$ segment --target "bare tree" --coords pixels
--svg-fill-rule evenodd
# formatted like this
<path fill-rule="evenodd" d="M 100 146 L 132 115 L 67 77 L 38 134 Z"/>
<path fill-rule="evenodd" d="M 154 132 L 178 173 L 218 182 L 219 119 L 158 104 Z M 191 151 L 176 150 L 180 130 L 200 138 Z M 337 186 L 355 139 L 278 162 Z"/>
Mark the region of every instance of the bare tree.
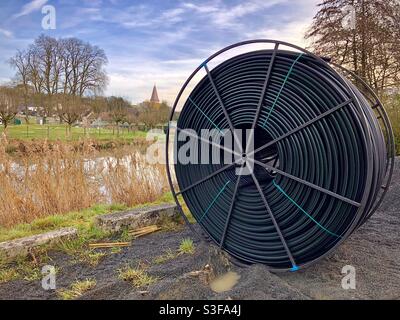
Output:
<path fill-rule="evenodd" d="M 28 65 L 26 52 L 18 50 L 15 56 L 10 59 L 9 63 L 16 69 L 17 85 L 22 88 L 23 101 L 23 105 L 25 116 L 25 120 L 28 125 L 29 122 L 29 110 L 28 110 L 30 102 L 30 97 L 33 91 L 29 83 L 29 65 Z"/>
<path fill-rule="evenodd" d="M 127 101 L 121 97 L 118 97 L 112 96 L 107 98 L 108 113 L 111 119 L 115 124 L 117 129 L 117 135 L 119 135 L 119 128 L 120 124 L 125 122 L 127 118 L 129 108 L 131 108 L 131 104 Z"/>
<path fill-rule="evenodd" d="M 107 98 L 100 96 L 95 96 L 90 99 L 91 111 L 97 116 L 98 116 L 102 113 L 107 111 Z"/>
<path fill-rule="evenodd" d="M 139 110 L 135 107 L 130 107 L 128 110 L 127 115 L 125 121 L 129 126 L 128 128 L 128 132 L 132 127 L 133 125 L 138 123 L 139 119 Z"/>
<path fill-rule="evenodd" d="M 107 83 L 107 77 L 103 67 L 107 62 L 107 58 L 103 50 L 96 46 L 93 46 L 76 38 L 60 39 L 63 73 L 64 77 L 62 83 L 62 91 L 65 93 L 82 96 L 86 93 L 99 93 L 103 90 Z"/>
<path fill-rule="evenodd" d="M 0 120 L 4 127 L 4 132 L 6 132 L 8 125 L 13 121 L 15 117 L 18 112 L 18 109 L 22 100 L 21 99 L 21 93 L 19 89 L 8 87 L 2 86 L 0 89 Z"/>
<path fill-rule="evenodd" d="M 154 103 L 147 101 L 144 102 L 139 105 L 140 113 L 139 117 L 140 121 L 144 123 L 146 126 L 151 128 L 159 124 L 165 124 L 168 120 L 170 112 L 170 108 L 164 100 L 162 103 Z"/>
<path fill-rule="evenodd" d="M 315 16 L 311 27 L 306 37 L 312 40 L 311 47 L 317 54 L 330 57 L 333 61 L 354 71 L 360 76 L 366 79 L 379 95 L 383 95 L 386 89 L 397 86 L 400 82 L 400 45 L 398 41 L 400 34 L 400 3 L 395 0 L 326 0 L 319 4 L 319 11 Z M 355 14 L 354 27 L 348 26 L 342 22 L 353 10 Z"/>
<path fill-rule="evenodd" d="M 50 95 L 41 92 L 30 94 L 32 105 L 35 107 L 37 115 L 42 118 L 42 120 L 43 124 L 47 122 L 47 118 L 54 115 L 55 114 L 57 114 L 57 97 L 54 95 Z"/>
<path fill-rule="evenodd" d="M 28 66 L 28 79 L 29 83 L 33 86 L 34 90 L 34 93 L 37 93 L 42 92 L 42 87 L 44 80 L 40 72 L 40 58 L 38 53 L 37 52 L 38 50 L 32 46 L 30 46 L 28 50 L 26 52 L 26 62 Z"/>
<path fill-rule="evenodd" d="M 43 93 L 49 95 L 54 95 L 60 93 L 74 95 L 82 97 L 90 94 L 102 92 L 107 84 L 107 76 L 103 66 L 108 62 L 104 51 L 98 47 L 84 42 L 78 38 L 58 39 L 47 36 L 41 35 L 28 47 L 26 51 L 18 51 L 14 57 L 9 60 L 9 64 L 16 69 L 16 78 L 25 86 L 31 86 L 35 93 Z"/>
<path fill-rule="evenodd" d="M 25 108 L 25 114 L 28 115 L 28 106 L 31 102 L 36 107 L 38 114 L 45 121 L 47 117 L 57 113 L 61 121 L 66 121 L 70 132 L 71 125 L 79 119 L 87 110 L 87 104 L 81 103 L 86 100 L 82 97 L 102 92 L 107 84 L 107 77 L 104 67 L 107 62 L 107 58 L 103 50 L 97 47 L 76 38 L 56 39 L 42 34 L 24 51 L 18 51 L 14 57 L 9 60 L 10 65 L 16 69 L 16 81 L 24 88 Z M 73 96 L 80 97 L 81 99 L 74 98 Z"/>
<path fill-rule="evenodd" d="M 61 94 L 57 96 L 57 111 L 59 116 L 67 125 L 68 131 L 68 135 L 71 136 L 71 129 L 73 124 L 82 119 L 83 114 L 84 114 L 90 109 L 90 105 L 85 99 L 78 96 L 69 95 L 65 94 Z"/>

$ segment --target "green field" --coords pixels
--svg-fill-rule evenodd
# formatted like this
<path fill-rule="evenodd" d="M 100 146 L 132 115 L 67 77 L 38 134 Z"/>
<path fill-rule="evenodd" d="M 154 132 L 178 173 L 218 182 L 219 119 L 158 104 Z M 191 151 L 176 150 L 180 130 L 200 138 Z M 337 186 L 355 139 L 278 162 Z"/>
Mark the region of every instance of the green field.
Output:
<path fill-rule="evenodd" d="M 85 131 L 84 128 L 78 127 L 72 127 L 70 137 L 67 133 L 67 126 L 62 124 L 50 124 L 46 125 L 32 124 L 27 125 L 23 124 L 21 125 L 10 125 L 7 129 L 7 134 L 8 138 L 13 139 L 29 140 L 33 139 L 64 140 L 77 140 L 85 137 L 100 140 L 122 139 L 127 140 L 140 137 L 145 138 L 147 133 L 143 131 L 129 131 L 125 128 L 120 128 L 119 135 L 116 130 L 104 128 L 96 129 L 98 128 L 90 128 Z M 4 127 L 1 127 L 0 134 L 4 131 Z"/>

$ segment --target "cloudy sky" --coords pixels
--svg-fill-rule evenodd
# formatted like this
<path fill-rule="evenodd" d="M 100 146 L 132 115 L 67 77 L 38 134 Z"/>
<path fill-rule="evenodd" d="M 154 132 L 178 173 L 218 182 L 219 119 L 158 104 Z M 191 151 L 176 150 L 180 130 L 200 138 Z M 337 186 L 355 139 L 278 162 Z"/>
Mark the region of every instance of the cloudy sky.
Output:
<path fill-rule="evenodd" d="M 150 98 L 153 83 L 157 84 L 160 98 L 172 103 L 180 87 L 193 70 L 206 58 L 218 49 L 235 42 L 255 38 L 265 38 L 285 40 L 302 46 L 306 44 L 303 36 L 317 10 L 316 4 L 321 0 L 253 0 L 249 1 L 223 0 L 202 1 L 194 0 L 173 1 L 167 0 L 152 1 L 120 0 L 1 0 L 0 5 L 0 83 L 9 81 L 13 76 L 14 72 L 6 62 L 19 49 L 24 49 L 41 33 L 55 37 L 78 37 L 104 49 L 109 59 L 107 70 L 110 82 L 107 89 L 106 94 L 123 96 L 135 103 Z M 53 5 L 56 11 L 56 30 L 46 30 L 42 29 L 42 8 L 46 5 Z"/>

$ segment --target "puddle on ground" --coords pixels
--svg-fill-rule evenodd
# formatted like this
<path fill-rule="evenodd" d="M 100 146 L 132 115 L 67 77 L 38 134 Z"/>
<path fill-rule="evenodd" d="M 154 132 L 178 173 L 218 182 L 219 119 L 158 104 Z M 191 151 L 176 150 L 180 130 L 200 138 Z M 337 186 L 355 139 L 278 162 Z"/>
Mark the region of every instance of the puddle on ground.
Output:
<path fill-rule="evenodd" d="M 211 288 L 214 292 L 219 293 L 231 290 L 237 283 L 240 278 L 240 275 L 235 272 L 230 271 L 218 277 L 211 282 L 210 285 Z"/>

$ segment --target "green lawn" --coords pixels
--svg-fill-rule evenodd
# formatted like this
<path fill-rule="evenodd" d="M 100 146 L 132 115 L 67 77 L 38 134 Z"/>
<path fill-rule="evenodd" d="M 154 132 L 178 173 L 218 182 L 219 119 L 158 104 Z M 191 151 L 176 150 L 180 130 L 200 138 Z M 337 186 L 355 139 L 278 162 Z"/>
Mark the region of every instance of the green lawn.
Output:
<path fill-rule="evenodd" d="M 86 137 L 94 138 L 99 140 L 122 139 L 133 139 L 139 137 L 146 137 L 146 132 L 142 131 L 130 131 L 120 128 L 119 136 L 116 130 L 109 129 L 103 128 L 100 129 L 92 128 L 87 129 L 86 135 L 84 128 L 78 127 L 72 127 L 71 137 L 67 137 L 67 129 L 66 125 L 60 124 L 50 124 L 46 125 L 32 124 L 26 125 L 25 123 L 20 125 L 10 125 L 7 129 L 7 134 L 9 138 L 14 139 L 30 140 L 33 139 L 44 139 L 46 138 L 50 140 L 77 140 L 86 136 Z M 0 134 L 4 131 L 4 127 L 0 127 Z"/>

